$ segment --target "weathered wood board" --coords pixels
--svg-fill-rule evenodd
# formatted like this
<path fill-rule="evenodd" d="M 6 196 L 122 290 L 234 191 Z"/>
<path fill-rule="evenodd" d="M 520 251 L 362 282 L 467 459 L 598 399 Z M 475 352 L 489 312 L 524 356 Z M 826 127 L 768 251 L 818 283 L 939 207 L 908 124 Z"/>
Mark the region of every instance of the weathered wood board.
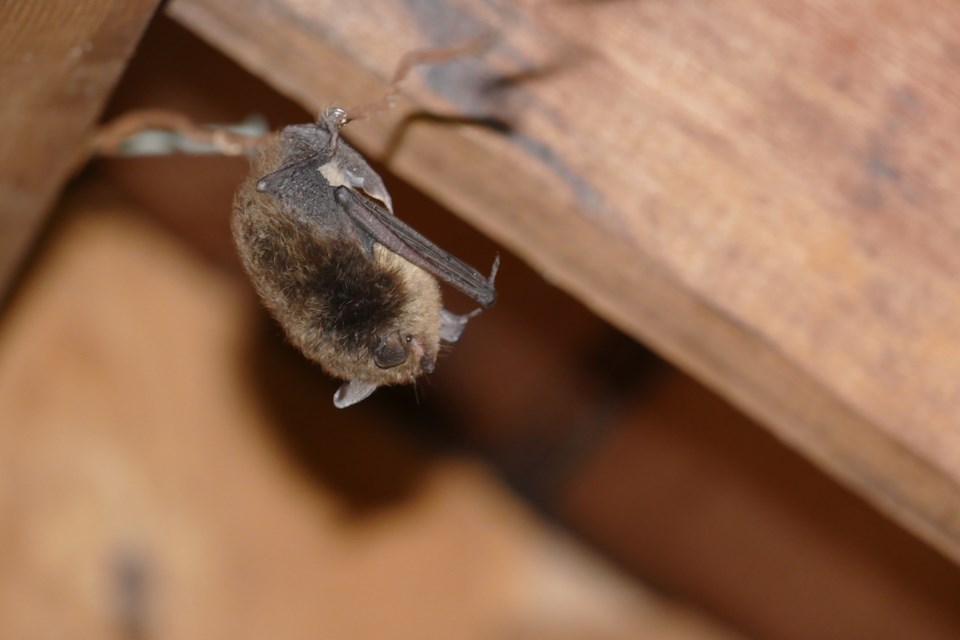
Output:
<path fill-rule="evenodd" d="M 368 154 L 388 158 L 391 168 L 459 213 L 603 315 L 715 387 L 792 444 L 952 557 L 960 560 L 960 220 L 960 89 L 960 6 L 951 1 L 845 3 L 840 0 L 697 2 L 469 2 L 465 0 L 384 0 L 375 3 L 173 0 L 169 13 L 288 95 L 317 110 L 334 102 L 351 105 L 375 98 L 403 52 L 492 32 L 498 39 L 487 55 L 424 70 L 406 86 L 407 108 L 349 128 L 348 135 Z M 397 124 L 415 106 L 450 115 L 501 118 L 513 127 L 507 135 L 477 127 L 415 121 L 398 140 Z"/>
<path fill-rule="evenodd" d="M 68 177 L 87 157 L 88 135 L 159 1 L 155 0 L 45 0 L 41 2 L 17 0 L 0 3 L 0 83 L 5 93 L 0 105 L 0 297 L 4 292 Z"/>

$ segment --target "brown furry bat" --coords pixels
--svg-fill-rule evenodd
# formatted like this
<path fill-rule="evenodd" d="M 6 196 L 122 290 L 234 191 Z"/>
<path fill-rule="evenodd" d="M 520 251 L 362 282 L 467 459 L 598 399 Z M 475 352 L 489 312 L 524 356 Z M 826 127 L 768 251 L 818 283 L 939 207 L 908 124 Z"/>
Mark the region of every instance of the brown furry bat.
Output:
<path fill-rule="evenodd" d="M 487 308 L 495 302 L 494 278 L 499 260 L 495 261 L 491 275 L 486 277 L 429 241 L 393 215 L 391 199 L 381 179 L 359 153 L 339 138 L 339 128 L 348 121 L 346 111 L 331 108 L 316 124 L 287 126 L 265 144 L 254 159 L 251 174 L 236 193 L 232 228 L 241 259 L 264 303 L 283 328 L 292 343 L 334 377 L 346 380 L 333 397 L 335 406 L 343 408 L 368 397 L 378 386 L 407 383 L 433 370 L 441 341 L 457 342 L 468 320 L 481 310 L 460 317 L 443 309 L 436 275 Z"/>

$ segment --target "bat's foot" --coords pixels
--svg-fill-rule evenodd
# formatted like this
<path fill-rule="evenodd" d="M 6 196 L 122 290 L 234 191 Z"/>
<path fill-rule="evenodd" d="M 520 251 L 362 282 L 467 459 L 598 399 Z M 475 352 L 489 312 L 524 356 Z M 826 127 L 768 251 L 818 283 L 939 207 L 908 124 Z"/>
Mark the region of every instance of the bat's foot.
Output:
<path fill-rule="evenodd" d="M 456 343 L 461 337 L 469 320 L 475 317 L 481 313 L 483 309 L 477 309 L 467 314 L 459 315 L 453 313 L 444 308 L 441 311 L 441 316 L 440 337 L 441 341 L 448 343 Z"/>
<path fill-rule="evenodd" d="M 320 117 L 317 124 L 325 127 L 329 135 L 328 148 L 322 158 L 321 165 L 336 157 L 338 144 L 340 136 L 340 129 L 350 121 L 345 110 L 338 107 L 331 107 L 324 112 Z"/>
<path fill-rule="evenodd" d="M 332 132 L 338 130 L 349 122 L 349 118 L 345 109 L 338 107 L 330 107 L 321 116 L 319 120 L 326 125 L 328 131 Z"/>

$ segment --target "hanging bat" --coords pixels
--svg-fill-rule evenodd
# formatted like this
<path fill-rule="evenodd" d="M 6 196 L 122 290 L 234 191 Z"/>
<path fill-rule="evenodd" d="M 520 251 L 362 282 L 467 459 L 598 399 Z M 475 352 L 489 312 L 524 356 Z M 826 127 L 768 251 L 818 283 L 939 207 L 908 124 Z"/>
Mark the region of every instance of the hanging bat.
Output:
<path fill-rule="evenodd" d="M 157 108 L 131 112 L 102 127 L 90 141 L 91 154 L 109 156 L 182 152 L 253 156 L 251 172 L 235 194 L 231 227 L 240 258 L 262 300 L 295 346 L 334 377 L 347 381 L 334 394 L 334 405 L 343 408 L 365 399 L 380 385 L 409 383 L 434 368 L 441 342 L 455 343 L 469 320 L 495 303 L 494 279 L 500 262 L 497 257 L 488 278 L 445 251 L 393 215 L 391 198 L 382 180 L 357 151 L 340 138 L 340 128 L 349 122 L 390 108 L 400 82 L 414 66 L 477 52 L 492 43 L 487 35 L 456 47 L 415 50 L 402 57 L 389 87 L 378 101 L 349 110 L 330 108 L 317 123 L 289 126 L 270 136 L 251 134 L 254 122 L 231 128 L 198 126 L 182 114 Z M 478 302 L 481 308 L 461 316 L 443 309 L 437 277 Z"/>
<path fill-rule="evenodd" d="M 500 260 L 496 259 L 488 278 L 439 247 L 393 215 L 391 199 L 381 178 L 357 151 L 340 138 L 339 129 L 350 119 L 346 111 L 336 108 L 327 111 L 316 124 L 290 125 L 271 138 L 255 155 L 251 172 L 235 195 L 232 229 L 242 262 L 264 303 L 294 345 L 331 375 L 346 381 L 334 395 L 334 406 L 344 408 L 365 399 L 379 386 L 408 383 L 433 370 L 441 343 L 458 341 L 469 319 L 495 303 L 494 280 Z M 478 302 L 480 309 L 461 316 L 443 309 L 437 277 Z"/>

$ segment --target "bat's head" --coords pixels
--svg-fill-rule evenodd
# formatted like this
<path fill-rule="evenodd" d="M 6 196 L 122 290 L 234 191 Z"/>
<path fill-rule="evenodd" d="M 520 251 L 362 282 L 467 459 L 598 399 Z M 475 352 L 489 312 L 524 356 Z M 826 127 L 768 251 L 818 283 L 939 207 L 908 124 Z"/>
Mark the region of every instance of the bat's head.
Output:
<path fill-rule="evenodd" d="M 415 326 L 408 324 L 399 329 L 380 335 L 370 348 L 365 362 L 353 362 L 351 368 L 352 378 L 342 384 L 334 396 L 335 407 L 343 408 L 353 405 L 369 396 L 380 386 L 386 385 L 411 383 L 424 374 L 432 372 L 435 366 L 440 341 L 434 338 L 438 332 L 438 326 Z"/>
<path fill-rule="evenodd" d="M 439 350 L 442 306 L 438 283 L 432 276 L 398 256 L 377 246 L 375 255 L 378 265 L 392 275 L 402 293 L 396 312 L 378 331 L 370 336 L 362 359 L 351 362 L 347 375 L 340 376 L 348 379 L 338 390 L 334 397 L 334 405 L 341 409 L 365 399 L 379 386 L 411 383 L 421 376 L 433 371 Z"/>
<path fill-rule="evenodd" d="M 343 408 L 353 405 L 371 395 L 379 386 L 414 382 L 421 375 L 432 372 L 437 357 L 436 347 L 431 349 L 428 335 L 403 334 L 396 332 L 388 335 L 384 335 L 372 349 L 370 359 L 366 366 L 368 370 L 357 377 L 343 383 L 334 395 L 334 403 L 336 407 Z"/>

